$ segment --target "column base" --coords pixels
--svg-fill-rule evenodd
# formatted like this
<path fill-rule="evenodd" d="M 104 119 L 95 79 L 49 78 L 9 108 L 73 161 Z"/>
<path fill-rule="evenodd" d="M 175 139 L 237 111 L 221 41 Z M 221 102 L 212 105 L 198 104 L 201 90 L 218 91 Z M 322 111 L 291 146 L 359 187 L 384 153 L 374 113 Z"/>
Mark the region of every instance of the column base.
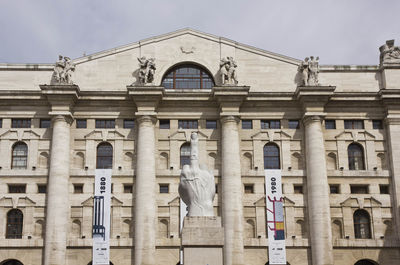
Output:
<path fill-rule="evenodd" d="M 192 217 L 185 217 L 182 232 L 182 243 L 184 262 L 185 265 L 223 265 L 223 255 L 224 235 L 224 231 L 221 224 L 221 217 L 203 216 L 196 217 L 190 216 Z"/>

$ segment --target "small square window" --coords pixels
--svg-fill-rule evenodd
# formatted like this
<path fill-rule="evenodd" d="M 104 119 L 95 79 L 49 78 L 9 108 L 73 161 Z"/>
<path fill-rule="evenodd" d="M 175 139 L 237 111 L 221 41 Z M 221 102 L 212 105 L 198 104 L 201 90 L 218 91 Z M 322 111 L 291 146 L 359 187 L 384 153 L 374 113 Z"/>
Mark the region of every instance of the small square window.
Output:
<path fill-rule="evenodd" d="M 73 184 L 74 189 L 74 193 L 77 194 L 82 194 L 83 192 L 83 184 Z"/>
<path fill-rule="evenodd" d="M 115 120 L 113 119 L 96 119 L 95 123 L 95 127 L 98 128 L 106 129 L 115 128 Z"/>
<path fill-rule="evenodd" d="M 382 120 L 374 120 L 372 121 L 373 125 L 373 129 L 383 129 L 383 125 Z"/>
<path fill-rule="evenodd" d="M 281 128 L 280 121 L 281 120 L 261 120 L 261 129 L 279 129 Z"/>
<path fill-rule="evenodd" d="M 12 119 L 12 128 L 30 128 L 31 126 L 31 119 Z"/>
<path fill-rule="evenodd" d="M 178 128 L 181 129 L 197 129 L 198 127 L 198 121 L 196 120 L 178 120 Z"/>
<path fill-rule="evenodd" d="M 217 129 L 217 121 L 215 120 L 206 120 L 206 129 Z"/>
<path fill-rule="evenodd" d="M 124 119 L 123 123 L 123 127 L 126 129 L 130 129 L 134 128 L 134 125 L 135 123 L 133 119 Z"/>
<path fill-rule="evenodd" d="M 325 120 L 325 129 L 336 129 L 336 124 L 335 120 Z"/>
<path fill-rule="evenodd" d="M 329 185 L 330 189 L 330 194 L 339 194 L 339 185 Z"/>
<path fill-rule="evenodd" d="M 131 184 L 126 184 L 122 185 L 124 186 L 124 193 L 133 193 L 133 185 Z"/>
<path fill-rule="evenodd" d="M 85 119 L 77 119 L 76 122 L 76 128 L 80 128 L 84 129 L 82 128 L 87 128 L 87 120 Z"/>
<path fill-rule="evenodd" d="M 288 124 L 289 129 L 299 129 L 300 127 L 300 125 L 299 120 L 290 120 L 289 119 Z"/>
<path fill-rule="evenodd" d="M 242 129 L 251 129 L 253 128 L 252 124 L 252 120 L 242 120 Z"/>
<path fill-rule="evenodd" d="M 389 185 L 379 185 L 380 190 L 380 194 L 389 194 Z"/>
<path fill-rule="evenodd" d="M 294 193 L 297 194 L 303 194 L 303 185 L 294 185 Z"/>
<path fill-rule="evenodd" d="M 368 185 L 350 185 L 350 189 L 352 194 L 368 194 Z"/>
<path fill-rule="evenodd" d="M 346 120 L 345 119 L 344 124 L 345 129 L 364 129 L 364 124 L 363 120 Z"/>
<path fill-rule="evenodd" d="M 40 119 L 40 128 L 50 128 L 51 126 L 51 120 L 49 119 Z"/>
<path fill-rule="evenodd" d="M 38 184 L 38 193 L 42 193 L 45 194 L 47 190 L 47 185 L 45 184 Z"/>
<path fill-rule="evenodd" d="M 9 193 L 26 193 L 26 185 L 24 184 L 10 184 L 8 185 Z"/>
<path fill-rule="evenodd" d="M 169 184 L 159 184 L 159 193 L 169 193 Z"/>
<path fill-rule="evenodd" d="M 250 194 L 254 193 L 254 184 L 244 184 L 244 193 L 246 194 Z"/>
<path fill-rule="evenodd" d="M 170 120 L 159 120 L 159 123 L 160 129 L 170 129 Z"/>

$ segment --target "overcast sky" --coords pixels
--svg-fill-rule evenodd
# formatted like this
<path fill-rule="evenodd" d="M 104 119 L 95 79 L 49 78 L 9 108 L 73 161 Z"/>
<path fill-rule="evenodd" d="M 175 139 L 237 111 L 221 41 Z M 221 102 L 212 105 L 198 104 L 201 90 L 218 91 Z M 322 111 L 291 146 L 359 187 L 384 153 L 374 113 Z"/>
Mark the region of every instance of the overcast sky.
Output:
<path fill-rule="evenodd" d="M 298 59 L 311 55 L 320 56 L 320 64 L 342 64 L 377 65 L 379 60 L 379 46 L 389 39 L 396 39 L 395 45 L 400 45 L 400 0 L 317 0 L 313 1 L 289 0 L 282 1 L 258 0 L 142 0 L 67 0 L 63 1 L 49 0 L 0 0 L 0 63 L 54 63 L 59 54 L 74 58 L 131 43 L 150 37 L 188 27 Z"/>

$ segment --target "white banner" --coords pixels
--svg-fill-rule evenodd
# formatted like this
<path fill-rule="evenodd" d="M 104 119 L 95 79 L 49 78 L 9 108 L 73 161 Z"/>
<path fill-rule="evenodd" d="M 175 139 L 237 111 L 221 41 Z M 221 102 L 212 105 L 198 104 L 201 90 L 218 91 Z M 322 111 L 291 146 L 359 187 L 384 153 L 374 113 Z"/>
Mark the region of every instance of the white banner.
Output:
<path fill-rule="evenodd" d="M 110 249 L 109 245 L 110 231 L 110 218 L 111 190 L 111 177 L 112 169 L 95 169 L 95 187 L 94 198 L 93 221 L 92 233 L 93 237 L 93 250 L 92 265 L 109 265 L 109 255 Z"/>
<path fill-rule="evenodd" d="M 282 191 L 281 170 L 265 170 L 266 199 L 267 225 L 268 234 L 269 250 L 269 265 L 277 265 L 286 264 L 285 236 L 284 223 L 284 217 L 283 200 Z"/>

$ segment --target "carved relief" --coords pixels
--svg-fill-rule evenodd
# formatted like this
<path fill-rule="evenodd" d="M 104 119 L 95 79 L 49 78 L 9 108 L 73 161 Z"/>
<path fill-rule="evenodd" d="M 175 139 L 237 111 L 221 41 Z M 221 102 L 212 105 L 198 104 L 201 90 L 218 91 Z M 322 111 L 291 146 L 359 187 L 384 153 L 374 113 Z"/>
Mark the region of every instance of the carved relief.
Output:
<path fill-rule="evenodd" d="M 151 84 L 153 81 L 156 68 L 155 62 L 155 58 L 152 58 L 146 59 L 146 57 L 144 56 L 140 58 L 137 58 L 139 62 L 139 68 L 138 79 L 140 84 Z"/>
<path fill-rule="evenodd" d="M 319 74 L 319 57 L 314 58 L 314 56 L 309 56 L 311 57 L 306 57 L 303 62 L 299 65 L 298 71 L 300 75 L 300 86 L 318 86 L 319 84 L 318 76 Z"/>
<path fill-rule="evenodd" d="M 233 59 L 233 57 L 228 57 L 221 59 L 220 64 L 221 77 L 222 81 L 222 85 L 235 85 L 238 83 L 236 70 L 237 66 L 236 62 Z"/>
<path fill-rule="evenodd" d="M 61 55 L 59 55 L 59 60 L 55 63 L 51 84 L 73 84 L 71 76 L 71 72 L 75 71 L 75 64 L 72 63 L 70 58 L 68 57 L 64 57 Z"/>

